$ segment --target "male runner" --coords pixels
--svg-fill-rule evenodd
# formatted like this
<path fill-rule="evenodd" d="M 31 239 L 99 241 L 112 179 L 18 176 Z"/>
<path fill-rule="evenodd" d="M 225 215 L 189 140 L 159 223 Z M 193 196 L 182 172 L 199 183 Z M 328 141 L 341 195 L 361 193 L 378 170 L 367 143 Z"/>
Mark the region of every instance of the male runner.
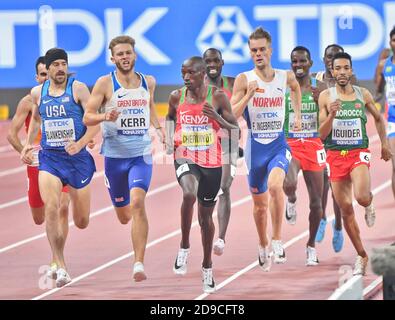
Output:
<path fill-rule="evenodd" d="M 373 195 L 371 191 L 369 170 L 370 160 L 369 141 L 366 130 L 367 117 L 365 110 L 369 111 L 373 117 L 381 142 L 381 158 L 386 161 L 392 157 L 387 140 L 384 121 L 381 115 L 375 107 L 373 98 L 368 90 L 351 84 L 350 80 L 352 76 L 352 65 L 351 56 L 346 53 L 337 53 L 332 59 L 333 75 L 337 85 L 324 91 L 319 96 L 320 116 L 320 126 L 319 130 L 321 138 L 325 140 L 327 152 L 328 174 L 332 187 L 333 193 L 342 213 L 343 221 L 346 231 L 358 254 L 353 272 L 354 275 L 365 275 L 368 261 L 368 257 L 361 240 L 358 225 L 356 221 L 352 201 L 352 192 L 354 192 L 356 201 L 365 208 L 365 219 L 369 228 L 374 224 L 375 212 L 372 201 Z"/>
<path fill-rule="evenodd" d="M 383 92 L 385 86 L 386 102 L 387 115 L 388 127 L 387 136 L 391 150 L 394 155 L 395 151 L 395 57 L 393 54 L 395 51 L 395 26 L 390 32 L 390 40 L 389 44 L 392 51 L 392 55 L 386 59 L 382 59 L 379 64 L 377 74 L 378 74 L 377 87 L 376 91 L 379 95 Z M 395 197 L 395 160 L 393 156 L 392 161 L 392 188 L 394 199 Z"/>
<path fill-rule="evenodd" d="M 133 268 L 133 279 L 137 282 L 142 281 L 147 278 L 144 268 L 144 258 L 148 234 L 148 222 L 145 207 L 145 200 L 150 184 L 152 173 L 151 139 L 148 131 L 151 124 L 156 128 L 156 132 L 163 141 L 164 131 L 161 127 L 156 114 L 154 102 L 155 78 L 135 71 L 136 54 L 135 49 L 135 41 L 131 36 L 122 35 L 112 39 L 109 45 L 111 52 L 111 60 L 115 65 L 116 70 L 98 79 L 93 89 L 84 118 L 84 123 L 89 126 L 96 125 L 102 122 L 103 143 L 101 152 L 104 156 L 105 166 L 105 182 L 118 218 L 122 224 L 126 224 L 132 219 L 131 234 L 132 242 L 135 253 L 135 262 Z M 104 113 L 98 113 L 99 108 L 104 106 Z"/>
<path fill-rule="evenodd" d="M 53 48 L 47 51 L 45 58 L 46 67 L 48 71 L 49 79 L 42 84 L 33 88 L 31 92 L 33 107 L 31 120 L 26 143 L 21 153 L 22 160 L 27 164 L 31 163 L 30 151 L 34 148 L 32 144 L 37 135 L 41 121 L 42 125 L 41 149 L 39 153 L 39 189 L 45 208 L 46 231 L 53 253 L 53 262 L 57 265 L 56 276 L 56 284 L 59 288 L 72 280 L 67 272 L 63 254 L 66 237 L 60 224 L 59 210 L 62 187 L 67 184 L 73 208 L 73 217 L 76 226 L 82 229 L 87 227 L 89 222 L 90 204 L 90 189 L 89 185 L 95 170 L 95 165 L 92 156 L 86 151 L 85 147 L 98 131 L 96 127 L 88 129 L 83 125 L 82 120 L 85 106 L 89 97 L 89 91 L 86 85 L 68 76 L 68 55 L 63 49 Z"/>
<path fill-rule="evenodd" d="M 269 271 L 271 266 L 269 243 L 267 236 L 267 213 L 269 208 L 271 214 L 273 231 L 271 244 L 274 252 L 274 263 L 282 263 L 286 261 L 285 251 L 281 241 L 281 227 L 284 210 L 284 203 L 283 184 L 291 156 L 283 130 L 285 115 L 285 94 L 288 86 L 291 90 L 292 104 L 295 112 L 294 131 L 300 130 L 301 123 L 300 114 L 301 94 L 299 85 L 292 71 L 273 69 L 271 65 L 272 45 L 271 35 L 259 26 L 250 36 L 248 42 L 251 56 L 255 66 L 253 70 L 238 75 L 235 81 L 231 102 L 233 111 L 237 117 L 243 115 L 247 122 L 249 130 L 245 157 L 248 169 L 248 181 L 254 204 L 253 212 L 259 238 L 259 264 L 264 271 Z"/>
<path fill-rule="evenodd" d="M 291 224 L 295 224 L 296 220 L 296 191 L 299 171 L 302 170 L 309 196 L 309 205 L 310 209 L 309 218 L 309 237 L 306 246 L 306 266 L 312 266 L 317 265 L 319 261 L 317 257 L 315 246 L 315 239 L 322 214 L 321 199 L 323 187 L 323 173 L 326 163 L 326 156 L 324 148 L 318 133 L 318 122 L 319 108 L 313 97 L 313 90 L 316 90 L 314 80 L 310 74 L 310 69 L 313 63 L 308 49 L 302 46 L 296 46 L 291 53 L 291 66 L 302 91 L 302 127 L 300 132 L 294 132 L 293 128 L 294 118 L 295 114 L 291 102 L 290 94 L 286 93 L 286 111 L 284 128 L 288 144 L 291 148 L 292 158 L 287 175 L 284 182 L 284 191 L 287 196 L 286 209 L 286 219 Z"/>
<path fill-rule="evenodd" d="M 224 92 L 218 88 L 204 82 L 206 70 L 204 60 L 200 57 L 191 57 L 182 64 L 182 76 L 185 86 L 171 93 L 169 99 L 169 110 L 166 118 L 167 142 L 167 153 L 174 153 L 176 176 L 183 192 L 183 199 L 181 207 L 181 222 L 182 238 L 176 260 L 173 269 L 174 273 L 184 275 L 187 271 L 187 261 L 190 249 L 189 237 L 193 213 L 194 204 L 198 198 L 198 216 L 201 232 L 204 256 L 202 266 L 203 290 L 208 293 L 214 292 L 216 287 L 213 275 L 211 253 L 215 229 L 212 217 L 213 210 L 220 190 L 222 170 L 222 154 L 221 145 L 218 138 L 218 132 L 221 128 L 229 131 L 229 136 L 233 136 L 232 129 L 239 137 L 239 129 L 235 118 L 232 113 L 229 100 Z"/>

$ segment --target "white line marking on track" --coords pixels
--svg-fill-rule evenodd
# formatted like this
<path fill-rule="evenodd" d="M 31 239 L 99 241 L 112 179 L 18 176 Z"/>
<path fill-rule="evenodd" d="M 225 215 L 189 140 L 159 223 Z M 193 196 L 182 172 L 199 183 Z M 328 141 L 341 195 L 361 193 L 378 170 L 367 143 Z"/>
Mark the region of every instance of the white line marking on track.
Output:
<path fill-rule="evenodd" d="M 46 233 L 44 231 L 43 233 L 17 242 L 2 248 L 0 248 L 0 254 L 15 248 L 31 242 L 42 238 L 46 237 Z M 147 197 L 149 197 L 158 193 L 165 191 L 174 187 L 178 185 L 178 181 L 175 181 L 162 186 L 152 190 L 147 193 Z M 113 206 L 109 206 L 104 208 L 103 208 L 94 212 L 90 215 L 90 219 L 91 219 L 100 215 L 113 209 Z M 72 221 L 69 223 L 69 227 L 74 226 L 74 222 Z"/>
<path fill-rule="evenodd" d="M 106 263 L 73 279 L 70 283 L 65 286 L 61 288 L 55 288 L 48 291 L 36 297 L 32 298 L 32 300 L 39 300 L 53 294 L 66 287 L 86 278 L 119 262 L 128 258 L 134 255 L 134 250 L 132 252 L 121 256 Z M 164 236 L 159 238 L 152 241 L 147 244 L 146 248 L 149 248 L 164 241 L 180 234 L 181 234 L 181 229 L 178 229 L 169 233 Z M 250 195 L 232 203 L 232 208 L 238 206 L 247 202 L 251 200 L 251 196 Z M 192 228 L 198 226 L 198 222 L 196 219 L 192 224 Z M 214 212 L 213 217 L 217 216 L 217 211 Z"/>
<path fill-rule="evenodd" d="M 235 280 L 239 277 L 244 274 L 258 265 L 258 261 L 255 261 L 246 267 L 232 275 L 232 276 L 228 278 L 222 282 L 217 286 L 217 291 L 230 283 Z M 283 247 L 287 248 L 295 243 L 308 236 L 309 232 L 307 229 L 306 231 L 286 242 Z M 375 188 L 372 192 L 374 195 L 389 187 L 391 184 L 391 180 L 387 180 L 387 181 Z M 196 300 L 202 300 L 206 298 L 210 294 L 204 293 L 193 299 Z M 334 219 L 334 215 L 332 214 L 331 216 L 327 217 L 327 221 L 329 222 L 333 220 Z M 354 205 L 358 204 L 357 203 L 354 199 L 353 204 Z"/>

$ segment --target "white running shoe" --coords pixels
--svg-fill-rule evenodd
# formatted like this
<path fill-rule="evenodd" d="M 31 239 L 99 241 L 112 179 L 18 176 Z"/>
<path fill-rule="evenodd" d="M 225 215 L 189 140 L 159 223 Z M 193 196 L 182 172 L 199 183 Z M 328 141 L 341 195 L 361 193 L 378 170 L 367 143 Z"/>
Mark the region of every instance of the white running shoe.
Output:
<path fill-rule="evenodd" d="M 362 275 L 362 276 L 366 275 L 366 269 L 368 264 L 368 260 L 369 260 L 367 256 L 366 257 L 362 257 L 358 255 L 354 266 L 353 275 Z"/>
<path fill-rule="evenodd" d="M 223 254 L 225 246 L 225 243 L 223 239 L 219 238 L 218 238 L 216 242 L 214 243 L 213 247 L 213 251 L 215 255 L 221 256 Z"/>
<path fill-rule="evenodd" d="M 202 273 L 203 291 L 206 293 L 212 293 L 216 291 L 216 287 L 215 282 L 213 278 L 213 275 L 212 268 L 202 268 Z"/>
<path fill-rule="evenodd" d="M 178 252 L 177 257 L 174 264 L 173 268 L 173 272 L 176 274 L 181 275 L 185 275 L 187 272 L 187 265 L 190 248 L 186 249 L 180 248 Z"/>
<path fill-rule="evenodd" d="M 55 280 L 57 279 L 57 272 L 56 274 L 58 267 L 57 269 L 57 264 L 53 262 L 54 263 L 51 263 L 48 270 L 47 271 L 46 275 L 48 279 Z"/>
<path fill-rule="evenodd" d="M 308 246 L 306 248 L 307 259 L 306 260 L 306 266 L 315 266 L 319 264 L 319 261 L 317 257 L 316 250 L 315 248 Z"/>
<path fill-rule="evenodd" d="M 296 211 L 296 201 L 295 203 L 291 203 L 287 197 L 286 206 L 286 210 L 285 215 L 287 223 L 291 225 L 295 225 L 296 223 L 297 212 Z"/>
<path fill-rule="evenodd" d="M 284 249 L 281 240 L 272 240 L 272 247 L 274 255 L 274 263 L 278 264 L 282 264 L 286 262 L 285 250 Z"/>
<path fill-rule="evenodd" d="M 269 272 L 271 267 L 272 261 L 270 255 L 270 251 L 268 246 L 267 246 L 263 248 L 260 244 L 258 247 L 259 254 L 258 255 L 258 261 L 259 265 L 263 271 L 268 272 Z"/>
<path fill-rule="evenodd" d="M 142 262 L 135 262 L 133 269 L 133 278 L 135 282 L 139 282 L 147 279 L 147 277 L 144 271 L 144 266 Z"/>
<path fill-rule="evenodd" d="M 56 272 L 56 287 L 60 288 L 69 283 L 72 281 L 71 278 L 65 269 L 61 268 L 58 268 Z"/>
<path fill-rule="evenodd" d="M 375 213 L 375 209 L 373 203 L 373 202 L 367 207 L 365 207 L 365 220 L 368 227 L 372 227 L 374 225 L 376 217 Z"/>

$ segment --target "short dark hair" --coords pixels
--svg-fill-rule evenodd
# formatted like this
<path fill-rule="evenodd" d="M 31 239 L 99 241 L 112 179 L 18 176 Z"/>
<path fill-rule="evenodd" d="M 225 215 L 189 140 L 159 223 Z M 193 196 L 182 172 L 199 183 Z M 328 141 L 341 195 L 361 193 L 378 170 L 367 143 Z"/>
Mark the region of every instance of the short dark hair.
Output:
<path fill-rule="evenodd" d="M 311 55 L 309 49 L 303 46 L 296 46 L 291 52 L 291 58 L 293 53 L 293 52 L 298 51 L 305 51 L 307 53 L 309 61 L 310 59 L 311 61 Z"/>
<path fill-rule="evenodd" d="M 199 56 L 193 56 L 184 61 L 183 65 L 187 62 L 189 62 L 193 64 L 197 64 L 198 68 L 201 70 L 205 70 L 205 66 L 206 66 L 205 62 L 203 58 Z"/>
<path fill-rule="evenodd" d="M 390 40 L 395 34 L 395 25 L 392 30 L 391 29 L 389 36 L 390 34 Z"/>
<path fill-rule="evenodd" d="M 352 68 L 352 59 L 350 55 L 348 53 L 344 52 L 339 52 L 335 54 L 332 60 L 332 67 L 333 69 L 334 61 L 337 59 L 348 59 L 350 61 L 350 65 Z"/>
<path fill-rule="evenodd" d="M 344 48 L 341 46 L 337 44 L 331 44 L 327 46 L 324 51 L 324 56 L 325 56 L 328 49 L 333 47 L 337 48 L 342 52 L 344 52 Z"/>
<path fill-rule="evenodd" d="M 272 39 L 270 33 L 265 30 L 261 27 L 257 27 L 250 35 L 248 40 L 248 44 L 250 44 L 250 40 L 254 39 L 255 40 L 261 39 L 263 38 L 267 40 L 267 42 L 271 44 L 272 43 Z"/>
<path fill-rule="evenodd" d="M 40 64 L 44 64 L 45 66 L 45 58 L 44 56 L 40 56 L 39 59 L 38 57 L 35 64 L 36 74 L 38 74 L 38 65 Z"/>
<path fill-rule="evenodd" d="M 208 49 L 204 51 L 203 56 L 204 58 L 205 56 L 208 52 L 209 51 L 213 51 L 217 53 L 218 53 L 218 54 L 222 60 L 222 54 L 220 50 L 216 48 L 208 48 Z"/>

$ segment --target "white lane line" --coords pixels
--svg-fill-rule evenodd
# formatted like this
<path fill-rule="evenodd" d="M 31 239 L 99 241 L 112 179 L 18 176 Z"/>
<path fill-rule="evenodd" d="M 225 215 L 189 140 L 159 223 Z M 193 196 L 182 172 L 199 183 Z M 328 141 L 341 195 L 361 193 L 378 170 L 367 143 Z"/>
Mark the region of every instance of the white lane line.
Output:
<path fill-rule="evenodd" d="M 368 295 L 379 286 L 382 282 L 383 281 L 383 277 L 381 276 L 379 276 L 366 287 L 363 291 L 363 295 L 364 297 Z"/>
<path fill-rule="evenodd" d="M 134 250 L 132 252 L 121 256 L 110 261 L 102 265 L 79 276 L 73 279 L 70 283 L 65 286 L 61 288 L 55 288 L 48 291 L 36 297 L 32 298 L 32 300 L 39 300 L 53 294 L 66 287 L 86 278 L 117 263 L 126 259 L 134 255 Z M 152 241 L 147 244 L 146 248 L 149 248 L 178 235 L 181 234 L 181 229 L 178 229 L 169 233 L 164 236 L 159 238 Z M 251 196 L 249 195 L 239 200 L 234 202 L 231 206 L 233 208 L 243 204 L 251 200 Z M 196 219 L 192 224 L 192 228 L 198 226 L 198 222 Z M 213 217 L 217 216 L 217 211 L 214 211 Z"/>
<path fill-rule="evenodd" d="M 16 167 L 11 169 L 3 170 L 5 171 L 0 171 L 0 177 L 2 177 L 18 173 L 26 171 L 26 166 L 19 166 L 21 167 Z"/>
<path fill-rule="evenodd" d="M 232 276 L 226 279 L 218 285 L 217 286 L 217 291 L 230 283 L 235 280 L 239 277 L 244 274 L 258 265 L 258 261 L 255 261 L 246 267 L 232 275 Z M 307 230 L 295 237 L 285 243 L 283 247 L 287 248 L 295 243 L 308 236 L 309 232 L 309 230 Z M 389 187 L 391 184 L 391 180 L 387 180 L 387 181 L 375 188 L 372 192 L 374 195 Z M 196 300 L 202 300 L 206 298 L 210 294 L 204 293 L 193 299 Z M 326 218 L 328 222 L 332 221 L 334 219 L 334 215 L 333 214 Z M 354 199 L 353 204 L 354 205 L 358 204 L 357 203 Z"/>
<path fill-rule="evenodd" d="M 2 248 L 0 248 L 0 254 L 28 243 L 46 237 L 46 233 L 45 232 L 40 234 L 17 242 Z M 149 197 L 156 194 L 167 190 L 173 188 L 179 184 L 176 180 L 175 182 L 169 183 L 167 184 L 152 190 L 147 193 L 147 197 Z M 103 208 L 94 212 L 90 215 L 90 219 L 91 219 L 98 216 L 103 214 L 113 209 L 113 206 L 110 206 Z M 69 227 L 74 226 L 74 222 L 73 221 L 69 223 Z"/>

